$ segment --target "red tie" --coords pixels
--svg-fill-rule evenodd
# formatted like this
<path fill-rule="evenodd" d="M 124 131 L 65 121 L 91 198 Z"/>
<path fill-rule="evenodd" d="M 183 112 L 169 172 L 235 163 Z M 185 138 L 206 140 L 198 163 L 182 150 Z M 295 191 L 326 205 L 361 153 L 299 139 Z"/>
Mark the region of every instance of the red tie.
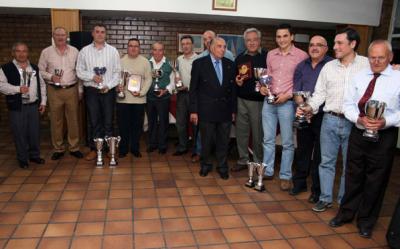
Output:
<path fill-rule="evenodd" d="M 362 97 L 358 103 L 358 107 L 360 112 L 359 116 L 362 117 L 366 116 L 365 115 L 365 106 L 366 102 L 370 99 L 373 93 L 375 85 L 377 78 L 382 74 L 378 73 L 374 73 L 374 77 L 373 78 L 370 82 L 365 92 Z"/>

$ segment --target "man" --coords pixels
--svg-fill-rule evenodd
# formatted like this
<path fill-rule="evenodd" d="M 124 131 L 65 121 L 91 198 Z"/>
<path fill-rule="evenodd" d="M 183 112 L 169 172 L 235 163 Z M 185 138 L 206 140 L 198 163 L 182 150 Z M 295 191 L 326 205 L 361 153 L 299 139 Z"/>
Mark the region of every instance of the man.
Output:
<path fill-rule="evenodd" d="M 250 132 L 252 136 L 253 161 L 257 163 L 261 163 L 263 158 L 262 141 L 263 137 L 261 113 L 264 100 L 264 96 L 256 91 L 256 79 L 254 73 L 254 68 L 266 68 L 266 52 L 261 47 L 261 32 L 253 27 L 245 30 L 243 35 L 246 47 L 245 51 L 238 55 L 235 61 L 236 65 L 236 75 L 238 111 L 236 121 L 236 139 L 239 156 L 237 163 L 231 170 L 234 171 L 239 171 L 246 168 L 249 161 L 249 153 L 248 149 Z"/>
<path fill-rule="evenodd" d="M 169 116 L 170 98 L 175 85 L 174 82 L 174 75 L 172 72 L 172 68 L 169 63 L 169 61 L 164 55 L 164 44 L 157 42 L 152 45 L 152 56 L 149 60 L 153 71 L 153 80 L 150 88 L 147 94 L 147 105 L 148 127 L 149 144 L 147 151 L 152 152 L 158 148 L 159 154 L 165 154 L 167 151 L 167 140 L 169 121 Z M 156 84 L 160 90 L 155 89 Z"/>
<path fill-rule="evenodd" d="M 279 122 L 282 141 L 282 155 L 279 178 L 280 178 L 280 187 L 282 191 L 286 191 L 290 189 L 290 182 L 292 175 L 291 169 L 294 155 L 293 128 L 292 129 L 295 113 L 292 99 L 293 81 L 293 77 L 296 66 L 308 57 L 305 52 L 295 47 L 293 43 L 294 38 L 294 34 L 289 24 L 282 24 L 277 27 L 275 40 L 279 47 L 268 52 L 267 59 L 267 71 L 268 75 L 272 76 L 272 81 L 270 89 L 264 86 L 259 90 L 263 95 L 267 95 L 270 90 L 276 97 L 274 104 L 269 104 L 265 101 L 263 106 L 262 115 L 262 120 L 264 136 L 263 143 L 264 152 L 263 163 L 266 167 L 266 178 L 272 178 L 274 174 L 275 146 L 277 123 Z"/>
<path fill-rule="evenodd" d="M 46 161 L 40 157 L 40 125 L 39 116 L 45 112 L 47 99 L 46 94 L 46 87 L 44 82 L 39 73 L 38 67 L 29 61 L 29 50 L 27 44 L 18 42 L 13 45 L 12 50 L 13 60 L 3 65 L 0 70 L 0 92 L 6 95 L 6 101 L 9 112 L 9 116 L 11 129 L 13 135 L 17 153 L 17 160 L 21 168 L 28 168 L 28 161 L 43 165 Z"/>
<path fill-rule="evenodd" d="M 56 27 L 53 32 L 54 45 L 48 47 L 42 51 L 38 64 L 41 75 L 48 85 L 48 97 L 50 108 L 51 139 L 54 148 L 54 152 L 51 158 L 53 160 L 57 160 L 64 156 L 65 151 L 64 140 L 64 127 L 67 127 L 68 135 L 68 148 L 71 155 L 77 158 L 82 158 L 83 156 L 79 149 L 79 127 L 78 120 L 79 94 L 75 67 L 78 55 L 78 49 L 67 44 L 67 31 L 62 27 Z M 79 90 L 82 94 L 83 90 L 81 86 Z"/>
<path fill-rule="evenodd" d="M 215 32 L 211 30 L 206 30 L 203 34 L 202 36 L 203 38 L 204 51 L 203 52 L 199 54 L 198 58 L 205 57 L 203 56 L 208 56 L 210 53 L 210 44 L 213 39 L 217 36 Z M 232 53 L 232 52 L 227 49 L 225 49 L 224 57 L 232 61 L 232 62 L 234 61 L 234 57 Z"/>
<path fill-rule="evenodd" d="M 319 200 L 320 190 L 318 167 L 321 161 L 320 144 L 320 132 L 323 115 L 322 108 L 319 108 L 318 113 L 311 118 L 309 126 L 302 129 L 297 129 L 297 148 L 296 155 L 295 172 L 292 179 L 293 187 L 288 194 L 295 195 L 307 191 L 307 177 L 310 171 L 312 181 L 311 194 L 308 200 L 311 203 L 315 203 Z M 324 65 L 333 59 L 326 55 L 328 48 L 327 42 L 323 36 L 316 35 L 311 38 L 308 49 L 309 58 L 300 63 L 297 67 L 294 74 L 294 91 L 308 91 L 312 94 L 320 72 Z"/>
<path fill-rule="evenodd" d="M 360 71 L 368 66 L 368 58 L 357 55 L 356 50 L 360 41 L 360 37 L 356 30 L 349 28 L 337 32 L 334 42 L 334 48 L 336 60 L 326 63 L 321 71 L 317 81 L 313 95 L 309 100 L 308 106 L 298 110 L 298 114 L 303 113 L 318 113 L 320 106 L 324 103 L 323 111 L 325 112 L 322 123 L 320 136 L 321 156 L 321 162 L 319 166 L 319 173 L 321 194 L 319 200 L 312 209 L 317 212 L 322 212 L 332 207 L 334 181 L 337 156 L 340 148 L 343 162 L 343 167 L 338 196 L 338 202 L 339 204 L 344 192 L 344 174 L 346 165 L 348 141 L 351 128 L 351 122 L 346 119 L 343 113 L 343 100 L 345 89 L 350 85 L 352 77 Z"/>
<path fill-rule="evenodd" d="M 189 116 L 189 89 L 191 76 L 192 62 L 196 59 L 197 55 L 193 51 L 193 39 L 191 35 L 186 35 L 181 37 L 181 43 L 183 54 L 178 57 L 177 60 L 178 70 L 180 77 L 174 80 L 181 80 L 183 84 L 183 88 L 178 88 L 176 107 L 176 124 L 178 135 L 179 142 L 176 151 L 173 155 L 176 156 L 182 155 L 187 153 L 188 149 L 188 133 L 187 135 Z"/>
<path fill-rule="evenodd" d="M 193 66 L 191 74 L 190 93 L 190 110 L 191 114 L 190 119 L 195 125 L 199 124 L 201 135 L 201 168 L 199 174 L 203 177 L 207 176 L 212 169 L 212 161 L 211 154 L 212 148 L 215 144 L 215 152 L 218 164 L 217 170 L 221 178 L 225 180 L 229 178 L 227 159 L 229 140 L 229 135 L 232 122 L 235 120 L 236 108 L 235 68 L 233 62 L 223 57 L 226 49 L 225 41 L 221 38 L 214 38 L 210 44 L 210 55 L 197 59 L 193 62 Z"/>
<path fill-rule="evenodd" d="M 115 99 L 115 92 L 114 88 L 119 82 L 121 68 L 120 65 L 120 59 L 118 51 L 113 47 L 108 44 L 105 40 L 106 36 L 106 26 L 99 24 L 94 26 L 92 33 L 93 43 L 84 47 L 79 53 L 76 68 L 78 77 L 82 80 L 85 87 L 85 95 L 89 119 L 92 129 L 93 138 L 103 138 L 106 136 L 113 136 L 113 114 Z M 93 140 L 89 140 L 89 145 L 91 150 L 85 158 L 88 161 L 96 159 L 96 148 Z"/>
<path fill-rule="evenodd" d="M 390 65 L 393 55 L 391 44 L 385 40 L 376 40 L 371 43 L 368 50 L 368 56 L 370 67 L 358 73 L 354 78 L 345 93 L 343 109 L 346 118 L 354 124 L 351 129 L 345 177 L 345 192 L 337 215 L 328 223 L 333 227 L 337 227 L 351 221 L 357 213 L 357 224 L 360 236 L 370 238 L 381 208 L 385 192 L 389 179 L 395 153 L 400 122 L 400 71 L 394 71 Z M 365 107 L 368 100 L 375 100 L 387 103 L 384 112 L 384 116 L 377 120 L 366 117 Z M 363 135 L 365 129 L 378 131 L 379 137 L 377 142 L 367 140 Z"/>
<path fill-rule="evenodd" d="M 141 157 L 139 144 L 141 135 L 143 131 L 144 113 L 146 101 L 146 95 L 150 87 L 152 81 L 151 68 L 149 60 L 140 54 L 140 41 L 135 38 L 128 40 L 128 48 L 127 53 L 121 60 L 122 71 L 130 73 L 128 77 L 132 77 L 132 80 L 137 80 L 140 85 L 140 91 L 130 91 L 127 84 L 125 86 L 119 85 L 117 89 L 119 93 L 123 90 L 125 98 L 121 99 L 117 98 L 117 118 L 119 130 L 121 136 L 121 140 L 119 146 L 119 157 L 125 157 L 129 150 L 134 157 Z M 129 84 L 129 79 L 125 81 Z"/>

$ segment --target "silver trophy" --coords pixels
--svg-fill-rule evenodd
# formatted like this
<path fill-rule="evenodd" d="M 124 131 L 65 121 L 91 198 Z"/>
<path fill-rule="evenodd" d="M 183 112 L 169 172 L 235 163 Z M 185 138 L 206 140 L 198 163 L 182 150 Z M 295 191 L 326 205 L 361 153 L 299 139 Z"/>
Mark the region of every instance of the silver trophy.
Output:
<path fill-rule="evenodd" d="M 106 137 L 105 140 L 106 141 L 110 151 L 111 156 L 110 163 L 110 168 L 114 168 L 118 163 L 116 160 L 116 153 L 120 140 L 121 142 L 121 137 L 119 136 L 117 137 Z"/>
<path fill-rule="evenodd" d="M 261 75 L 259 80 L 260 86 L 260 87 L 263 86 L 267 87 L 268 91 L 268 94 L 266 98 L 268 104 L 273 104 L 275 102 L 276 98 L 276 96 L 270 92 L 270 86 L 272 82 L 272 76 L 266 74 L 262 74 L 264 75 Z"/>
<path fill-rule="evenodd" d="M 247 164 L 248 168 L 248 175 L 249 179 L 248 180 L 245 184 L 246 187 L 253 188 L 255 185 L 254 178 L 253 180 L 255 171 L 257 165 L 258 164 L 254 162 L 250 162 Z"/>
<path fill-rule="evenodd" d="M 61 69 L 56 69 L 54 70 L 55 72 L 55 76 L 59 77 L 61 80 L 61 78 L 63 75 L 64 71 Z M 54 82 L 53 81 L 54 85 L 59 86 L 61 85 L 61 82 Z"/>
<path fill-rule="evenodd" d="M 259 81 L 261 77 L 265 74 L 266 70 L 266 68 L 255 68 L 253 69 L 254 73 L 255 83 L 256 83 L 255 87 L 255 91 L 258 92 L 260 91 L 261 85 Z"/>
<path fill-rule="evenodd" d="M 19 69 L 19 72 L 21 76 L 22 80 L 22 81 L 21 85 L 29 88 L 30 86 L 32 76 L 35 75 L 35 71 L 33 71 L 33 72 L 28 69 L 27 70 Z M 30 99 L 30 97 L 29 92 L 21 95 L 22 98 L 25 99 Z"/>
<path fill-rule="evenodd" d="M 126 83 L 126 82 L 129 77 L 129 72 L 127 71 L 121 71 L 121 76 L 119 84 L 119 86 L 122 86 L 122 89 L 119 93 L 118 91 L 117 98 L 120 99 L 124 99 L 125 97 L 125 92 L 124 94 L 125 88 L 124 90 Z"/>
<path fill-rule="evenodd" d="M 103 161 L 102 152 L 104 141 L 104 139 L 102 138 L 95 138 L 94 140 L 97 152 L 97 157 L 96 164 L 97 168 L 102 168 L 104 163 Z"/>
<path fill-rule="evenodd" d="M 178 65 L 177 61 L 169 61 L 169 63 L 175 75 L 175 79 L 176 77 L 177 79 L 175 82 L 175 86 L 178 91 L 182 89 L 183 85 L 184 86 L 180 76 L 179 70 L 178 72 L 177 67 Z"/>
<path fill-rule="evenodd" d="M 295 91 L 297 92 L 293 92 L 293 98 L 296 104 L 301 108 L 307 106 L 307 100 L 310 98 L 311 94 L 309 91 Z M 302 115 L 297 116 L 294 122 L 293 121 L 293 126 L 298 129 L 302 129 L 308 127 L 308 122 L 307 118 L 305 114 L 300 114 Z"/>
<path fill-rule="evenodd" d="M 369 100 L 365 105 L 365 113 L 368 119 L 378 120 L 382 118 L 386 107 L 386 103 L 381 101 L 373 100 Z M 374 130 L 365 129 L 363 136 L 366 140 L 374 142 L 376 142 L 379 140 L 379 136 L 378 131 Z"/>
<path fill-rule="evenodd" d="M 102 77 L 102 79 L 107 70 L 106 67 L 94 67 L 94 69 L 93 70 L 96 75 Z M 103 83 L 101 82 L 100 82 L 97 87 L 100 90 L 102 90 L 104 87 Z"/>
<path fill-rule="evenodd" d="M 153 91 L 158 95 L 161 89 L 158 84 L 159 80 L 163 75 L 164 74 L 163 70 L 159 69 L 153 69 L 152 72 L 152 77 L 155 78 L 154 87 Z"/>
<path fill-rule="evenodd" d="M 265 165 L 262 163 L 256 163 L 256 169 L 258 176 L 258 180 L 254 189 L 260 192 L 261 192 L 265 191 L 265 187 L 263 183 L 263 179 L 266 169 L 266 165 Z"/>

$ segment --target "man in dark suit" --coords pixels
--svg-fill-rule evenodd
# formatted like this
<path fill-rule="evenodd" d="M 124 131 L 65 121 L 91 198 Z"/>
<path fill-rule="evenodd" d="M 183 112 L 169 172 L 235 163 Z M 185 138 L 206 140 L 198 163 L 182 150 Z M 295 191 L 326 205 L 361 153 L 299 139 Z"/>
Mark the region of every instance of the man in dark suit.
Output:
<path fill-rule="evenodd" d="M 195 124 L 199 124 L 202 136 L 201 143 L 201 163 L 200 176 L 206 177 L 212 168 L 211 153 L 213 147 L 215 144 L 215 152 L 218 163 L 217 170 L 222 179 L 229 179 L 227 160 L 229 137 L 232 122 L 235 120 L 236 108 L 235 68 L 233 62 L 223 57 L 226 49 L 226 42 L 221 38 L 217 37 L 211 41 L 210 50 L 210 55 L 198 59 L 194 61 L 191 73 L 190 92 L 190 120 Z"/>

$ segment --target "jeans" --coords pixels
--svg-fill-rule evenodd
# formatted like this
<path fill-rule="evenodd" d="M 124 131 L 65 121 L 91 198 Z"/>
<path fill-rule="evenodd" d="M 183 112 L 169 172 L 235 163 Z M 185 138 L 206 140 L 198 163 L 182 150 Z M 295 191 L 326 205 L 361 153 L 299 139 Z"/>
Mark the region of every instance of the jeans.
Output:
<path fill-rule="evenodd" d="M 274 173 L 275 147 L 277 123 L 279 122 L 281 134 L 283 151 L 282 149 L 282 155 L 279 178 L 286 180 L 290 180 L 292 176 L 292 165 L 294 154 L 293 128 L 293 124 L 295 113 L 293 101 L 288 101 L 282 104 L 274 105 L 268 104 L 265 100 L 262 111 L 262 121 L 264 137 L 263 140 L 263 164 L 266 165 L 266 175 L 271 177 Z"/>
<path fill-rule="evenodd" d="M 338 202 L 339 204 L 344 193 L 345 172 L 347 156 L 348 142 L 351 129 L 352 123 L 346 119 L 325 113 L 322 123 L 320 136 L 321 150 L 321 163 L 319 167 L 320 184 L 321 190 L 320 201 L 328 202 L 331 203 L 333 199 L 333 188 L 335 176 L 336 163 L 340 146 L 343 160 L 342 168 L 343 166 L 338 196 Z"/>

